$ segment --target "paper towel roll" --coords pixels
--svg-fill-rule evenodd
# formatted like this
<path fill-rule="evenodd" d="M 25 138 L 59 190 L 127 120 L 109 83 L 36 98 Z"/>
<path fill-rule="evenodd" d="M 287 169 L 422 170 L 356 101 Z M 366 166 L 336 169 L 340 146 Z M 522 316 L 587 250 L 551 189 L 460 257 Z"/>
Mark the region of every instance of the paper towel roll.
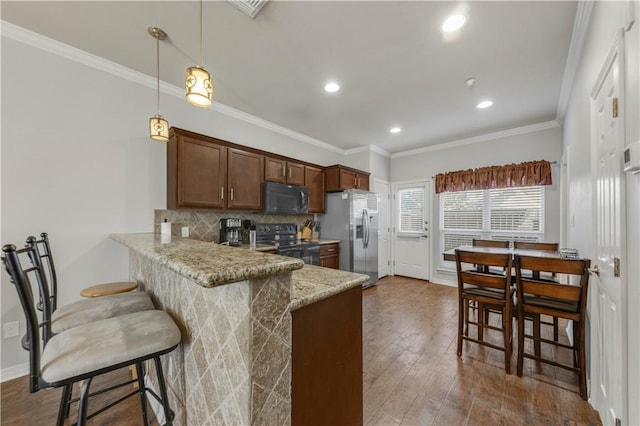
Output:
<path fill-rule="evenodd" d="M 169 222 L 162 222 L 161 225 L 161 234 L 168 235 L 170 236 L 171 234 L 171 225 L 173 225 Z"/>

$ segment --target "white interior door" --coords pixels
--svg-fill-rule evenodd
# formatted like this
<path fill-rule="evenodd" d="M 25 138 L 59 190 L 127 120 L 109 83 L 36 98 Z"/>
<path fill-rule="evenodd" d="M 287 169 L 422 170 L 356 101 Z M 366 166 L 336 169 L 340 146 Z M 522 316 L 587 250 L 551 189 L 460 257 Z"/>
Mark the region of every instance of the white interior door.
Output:
<path fill-rule="evenodd" d="M 390 187 L 389 182 L 377 179 L 374 182 L 373 192 L 379 194 L 378 201 L 379 228 L 378 235 L 378 274 L 379 278 L 389 275 L 390 271 L 391 246 L 390 245 L 391 223 L 390 216 L 391 218 Z"/>
<path fill-rule="evenodd" d="M 429 218 L 430 194 L 427 181 L 394 184 L 394 224 L 393 228 L 394 254 L 394 274 L 426 280 L 430 278 L 429 263 L 429 243 L 430 227 Z"/>
<path fill-rule="evenodd" d="M 626 308 L 624 301 L 626 280 L 621 277 L 621 261 L 624 257 L 625 238 L 621 228 L 624 223 L 624 196 L 622 168 L 622 154 L 624 146 L 623 107 L 620 99 L 621 87 L 621 37 L 608 57 L 593 92 L 592 106 L 593 140 L 595 187 L 596 224 L 595 241 L 596 257 L 592 262 L 592 268 L 597 269 L 591 276 L 590 306 L 591 310 L 591 353 L 592 357 L 591 398 L 605 425 L 615 425 L 619 421 L 626 425 L 627 412 L 626 371 Z"/>

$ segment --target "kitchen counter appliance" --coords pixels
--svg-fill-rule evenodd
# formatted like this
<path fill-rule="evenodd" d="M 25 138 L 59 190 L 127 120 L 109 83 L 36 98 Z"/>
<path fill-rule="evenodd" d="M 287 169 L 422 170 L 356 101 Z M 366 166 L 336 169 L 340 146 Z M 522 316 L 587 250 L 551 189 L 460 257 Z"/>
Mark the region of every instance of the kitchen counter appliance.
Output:
<path fill-rule="evenodd" d="M 242 226 L 242 220 L 238 218 L 221 218 L 220 221 L 220 244 L 227 244 L 231 246 L 241 246 L 241 239 L 240 234 Z"/>
<path fill-rule="evenodd" d="M 340 269 L 367 275 L 371 278 L 363 284 L 364 288 L 374 285 L 378 280 L 378 194 L 352 189 L 340 192 L 326 194 L 326 213 L 320 216 L 319 223 L 322 229 L 323 238 L 340 240 Z"/>
<path fill-rule="evenodd" d="M 319 265 L 319 243 L 316 242 L 296 240 L 297 226 L 292 223 L 283 223 L 279 224 L 267 223 L 258 223 L 256 226 L 256 240 L 257 244 L 264 244 L 276 246 L 276 254 L 302 259 L 305 264 Z"/>

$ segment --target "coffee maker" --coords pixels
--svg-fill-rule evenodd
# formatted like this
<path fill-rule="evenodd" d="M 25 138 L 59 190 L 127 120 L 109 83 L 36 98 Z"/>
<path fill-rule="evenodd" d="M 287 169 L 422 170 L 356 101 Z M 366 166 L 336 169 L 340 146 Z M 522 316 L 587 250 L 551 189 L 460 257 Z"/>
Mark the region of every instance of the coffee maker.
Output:
<path fill-rule="evenodd" d="M 242 220 L 238 218 L 221 218 L 220 221 L 220 244 L 227 244 L 231 246 L 240 246 L 241 244 L 240 231 L 242 227 Z"/>

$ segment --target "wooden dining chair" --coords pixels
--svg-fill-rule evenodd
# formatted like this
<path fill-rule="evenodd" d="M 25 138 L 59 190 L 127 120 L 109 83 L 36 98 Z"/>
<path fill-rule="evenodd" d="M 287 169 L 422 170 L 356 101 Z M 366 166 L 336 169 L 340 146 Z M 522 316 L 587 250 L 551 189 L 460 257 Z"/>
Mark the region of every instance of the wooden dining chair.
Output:
<path fill-rule="evenodd" d="M 27 255 L 30 260 L 38 257 L 32 245 L 18 250 L 14 244 L 3 245 L 3 262 L 17 293 L 25 316 L 29 346 L 29 392 L 34 393 L 45 388 L 63 388 L 56 425 L 62 426 L 68 418 L 71 404 L 78 402 L 78 426 L 86 425 L 87 420 L 122 401 L 137 394 L 140 398 L 143 423 L 148 426 L 150 421 L 147 411 L 147 392 L 160 402 L 168 425 L 172 424 L 173 413 L 169 405 L 160 356 L 170 352 L 175 349 L 181 340 L 180 330 L 166 312 L 158 310 L 148 310 L 88 323 L 52 336 L 46 333 L 36 313 L 37 300 L 34 296 L 34 288 L 42 299 L 46 314 L 49 301 L 48 290 L 41 279 L 33 278 L 43 274 L 42 265 L 28 267 Z M 137 380 L 129 380 L 109 388 L 90 392 L 92 378 L 128 366 L 134 366 L 138 374 Z M 134 383 L 138 383 L 137 389 L 88 415 L 89 398 Z M 153 360 L 156 371 L 160 396 L 144 384 L 144 363 Z M 76 383 L 82 383 L 80 397 L 72 401 L 72 389 Z"/>
<path fill-rule="evenodd" d="M 515 262 L 518 321 L 518 349 L 517 376 L 523 376 L 523 359 L 528 358 L 566 369 L 577 373 L 581 397 L 587 400 L 585 348 L 585 329 L 590 260 L 586 259 L 547 258 L 543 257 L 516 255 Z M 525 332 L 524 321 L 526 315 L 546 315 L 556 318 L 561 318 L 573 321 L 573 345 L 567 345 L 554 340 L 546 339 L 540 335 L 530 335 Z M 531 339 L 536 344 L 542 343 L 571 350 L 573 361 L 572 365 L 561 363 L 554 359 L 543 357 L 543 354 L 556 353 L 556 351 L 542 351 L 536 354 L 527 353 L 524 349 L 525 339 Z M 527 274 L 522 273 L 526 271 L 543 271 L 549 273 L 561 274 L 566 283 L 553 282 L 534 278 Z"/>
<path fill-rule="evenodd" d="M 510 375 L 510 362 L 512 350 L 512 298 L 514 290 L 511 285 L 511 278 L 512 257 L 510 253 L 497 254 L 458 250 L 455 251 L 458 286 L 458 326 L 457 355 L 462 356 L 462 341 L 467 340 L 482 345 L 503 351 L 505 355 L 505 371 Z M 484 308 L 491 309 L 501 315 L 501 327 L 493 326 L 483 320 L 484 315 L 482 313 Z M 482 334 L 483 329 L 498 331 L 502 333 L 503 345 L 499 346 L 483 339 Z M 475 322 L 469 319 L 469 305 L 472 301 L 479 305 L 478 315 Z M 504 269 L 504 273 L 500 274 L 483 272 L 484 267 L 493 267 Z M 469 325 L 477 326 L 477 338 L 469 336 L 468 329 Z M 475 264 L 481 267 L 463 270 L 463 264 Z"/>
<path fill-rule="evenodd" d="M 558 252 L 559 247 L 559 243 L 532 242 L 522 241 L 514 241 L 514 249 L 527 250 L 533 250 L 549 252 Z M 534 270 L 525 272 L 523 269 L 522 274 L 528 273 L 535 279 L 541 279 L 549 281 L 556 281 L 556 275 Z M 549 325 L 553 327 L 553 331 L 554 341 L 558 342 L 559 336 L 559 325 L 558 318 L 556 317 L 549 322 L 548 320 L 541 320 L 540 323 L 545 325 Z M 515 274 L 512 279 L 515 286 Z"/>

